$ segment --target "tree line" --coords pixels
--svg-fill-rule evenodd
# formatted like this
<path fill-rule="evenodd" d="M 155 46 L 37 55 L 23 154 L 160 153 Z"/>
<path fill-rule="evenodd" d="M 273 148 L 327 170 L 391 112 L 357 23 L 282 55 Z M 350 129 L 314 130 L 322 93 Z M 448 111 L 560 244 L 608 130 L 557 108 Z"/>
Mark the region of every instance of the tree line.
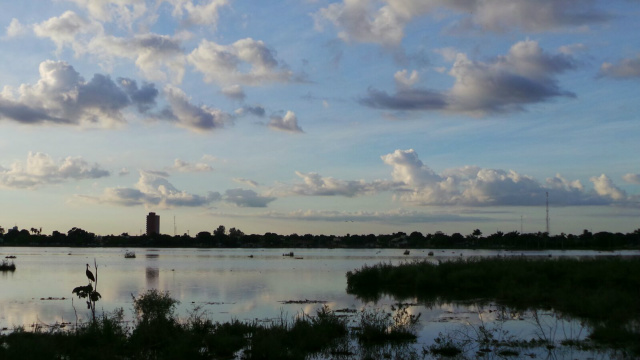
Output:
<path fill-rule="evenodd" d="M 440 231 L 425 234 L 415 231 L 410 233 L 400 232 L 389 234 L 362 234 L 338 236 L 334 235 L 293 234 L 285 235 L 269 232 L 262 234 L 247 234 L 236 228 L 227 229 L 221 224 L 211 232 L 203 231 L 193 236 L 186 234 L 173 236 L 164 234 L 142 235 L 131 235 L 127 233 L 103 236 L 75 227 L 64 233 L 54 230 L 51 235 L 42 234 L 42 230 L 34 228 L 30 230 L 13 228 L 7 231 L 0 226 L 0 245 L 9 246 L 44 246 L 115 247 L 192 247 L 257 248 L 395 248 L 418 249 L 434 248 L 479 249 L 512 249 L 525 250 L 548 249 L 640 249 L 640 228 L 630 233 L 592 232 L 585 229 L 581 234 L 562 234 L 552 235 L 545 232 L 529 233 L 520 233 L 516 231 L 504 233 L 500 231 L 485 236 L 478 228 L 466 236 L 460 233 L 446 234 Z"/>

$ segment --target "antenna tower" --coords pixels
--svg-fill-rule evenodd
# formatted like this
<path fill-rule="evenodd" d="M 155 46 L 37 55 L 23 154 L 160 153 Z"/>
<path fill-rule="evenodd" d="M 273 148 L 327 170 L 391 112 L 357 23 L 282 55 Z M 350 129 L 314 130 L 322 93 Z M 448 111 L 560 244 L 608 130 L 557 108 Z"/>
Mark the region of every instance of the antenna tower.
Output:
<path fill-rule="evenodd" d="M 546 231 L 548 235 L 550 233 L 550 229 L 549 222 L 550 224 L 549 213 L 549 199 L 548 201 L 549 195 L 547 191 L 546 194 Z"/>

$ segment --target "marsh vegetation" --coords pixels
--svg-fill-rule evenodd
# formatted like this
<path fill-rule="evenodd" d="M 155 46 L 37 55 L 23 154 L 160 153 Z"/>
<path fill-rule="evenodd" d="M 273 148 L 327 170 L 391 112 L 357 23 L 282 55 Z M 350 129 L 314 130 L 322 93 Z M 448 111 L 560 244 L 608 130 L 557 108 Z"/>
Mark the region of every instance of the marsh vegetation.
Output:
<path fill-rule="evenodd" d="M 403 306 L 395 308 L 393 313 L 378 311 L 363 311 L 355 316 L 357 325 L 351 326 L 348 318 L 338 314 L 325 305 L 313 315 L 302 313 L 289 317 L 283 314 L 280 318 L 263 321 L 246 322 L 235 320 L 223 323 L 213 322 L 207 318 L 205 313 L 196 307 L 187 319 L 181 320 L 175 314 L 175 308 L 178 302 L 165 292 L 151 290 L 133 299 L 134 320 L 132 324 L 124 321 L 124 309 L 119 309 L 72 328 L 65 326 L 55 326 L 48 329 L 37 327 L 30 331 L 25 331 L 24 327 L 17 327 L 9 335 L 0 335 L 0 358 L 5 359 L 227 359 L 303 359 L 313 356 L 324 358 L 346 357 L 365 354 L 365 358 L 376 358 L 396 352 L 407 354 L 407 343 L 415 342 L 417 317 L 409 314 Z"/>
<path fill-rule="evenodd" d="M 417 261 L 396 266 L 383 263 L 347 273 L 348 292 L 368 301 L 375 301 L 383 295 L 390 295 L 398 300 L 415 299 L 427 306 L 440 303 L 464 302 L 485 303 L 495 302 L 517 311 L 551 310 L 560 316 L 580 319 L 590 327 L 589 339 L 595 344 L 613 348 L 627 349 L 635 354 L 640 354 L 640 303 L 638 299 L 640 288 L 640 258 L 603 257 L 588 259 L 533 259 L 521 257 L 460 259 L 436 263 L 428 261 Z M 438 342 L 442 352 L 454 345 L 453 338 L 444 335 Z M 484 326 L 478 330 L 487 330 Z"/>

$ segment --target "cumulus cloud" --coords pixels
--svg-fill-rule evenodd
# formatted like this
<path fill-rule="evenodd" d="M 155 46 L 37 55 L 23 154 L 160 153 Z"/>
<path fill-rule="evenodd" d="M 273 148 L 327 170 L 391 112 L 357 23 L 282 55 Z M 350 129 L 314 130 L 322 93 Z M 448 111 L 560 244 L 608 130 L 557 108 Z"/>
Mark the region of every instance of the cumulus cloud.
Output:
<path fill-rule="evenodd" d="M 134 188 L 107 188 L 101 196 L 92 200 L 100 202 L 126 206 L 131 206 L 144 205 L 147 207 L 162 208 L 185 207 L 195 207 L 206 206 L 221 199 L 221 195 L 217 192 L 210 192 L 204 196 L 189 193 L 178 189 L 166 179 L 166 177 L 156 172 L 140 171 L 140 177 Z"/>
<path fill-rule="evenodd" d="M 271 116 L 270 122 L 268 123 L 268 127 L 275 130 L 285 131 L 286 132 L 301 133 L 304 131 L 299 127 L 297 118 L 294 112 L 288 110 L 284 116 L 275 115 Z"/>
<path fill-rule="evenodd" d="M 255 216 L 266 218 L 290 220 L 315 221 L 338 222 L 379 222 L 395 224 L 430 223 L 455 222 L 471 221 L 478 222 L 484 221 L 490 219 L 479 216 L 469 216 L 453 213 L 430 213 L 401 209 L 386 211 L 357 211 L 353 212 L 341 211 L 305 210 L 298 210 L 285 213 L 279 212 L 270 212 L 262 214 L 251 214 Z"/>
<path fill-rule="evenodd" d="M 118 58 L 122 58 L 134 60 L 136 65 L 148 79 L 160 81 L 167 81 L 167 73 L 171 73 L 171 80 L 175 83 L 181 82 L 184 75 L 185 57 L 182 47 L 182 40 L 179 35 L 173 36 L 162 35 L 151 33 L 134 35 L 133 37 L 118 37 L 110 35 L 102 35 L 94 37 L 87 45 L 87 49 L 93 54 L 108 62 Z"/>
<path fill-rule="evenodd" d="M 232 120 L 231 116 L 218 109 L 211 108 L 205 105 L 198 106 L 191 103 L 189 97 L 180 89 L 174 86 L 167 85 L 164 90 L 165 97 L 170 106 L 163 112 L 162 117 L 175 122 L 180 126 L 196 131 L 204 131 L 211 130 L 223 127 L 225 123 Z"/>
<path fill-rule="evenodd" d="M 10 23 L 6 28 L 6 35 L 4 35 L 8 38 L 18 37 L 26 34 L 28 30 L 28 28 L 24 25 L 17 19 L 13 18 Z"/>
<path fill-rule="evenodd" d="M 605 175 L 590 178 L 594 186 L 593 190 L 586 190 L 579 180 L 569 181 L 558 175 L 542 183 L 527 175 L 520 174 L 512 170 L 485 169 L 474 166 L 467 166 L 456 169 L 449 169 L 438 174 L 420 161 L 416 152 L 411 150 L 399 150 L 381 157 L 384 163 L 393 168 L 392 175 L 395 181 L 406 185 L 397 191 L 396 199 L 419 205 L 503 206 L 539 206 L 545 203 L 547 192 L 553 204 L 559 206 L 624 204 L 628 199 L 626 193 L 615 186 L 611 180 Z"/>
<path fill-rule="evenodd" d="M 187 57 L 189 63 L 204 75 L 205 81 L 227 86 L 232 85 L 238 85 L 255 86 L 269 83 L 288 82 L 296 80 L 292 71 L 276 59 L 276 54 L 261 41 L 249 38 L 245 38 L 228 45 L 220 45 L 211 41 L 203 40 Z"/>
<path fill-rule="evenodd" d="M 154 84 L 150 83 L 143 83 L 141 87 L 139 88 L 136 81 L 128 78 L 118 78 L 117 80 L 120 86 L 122 87 L 141 113 L 155 107 L 156 103 L 156 99 L 159 93 Z"/>
<path fill-rule="evenodd" d="M 13 163 L 9 169 L 0 168 L 0 186 L 11 188 L 36 188 L 48 184 L 53 184 L 60 183 L 70 180 L 95 179 L 110 176 L 109 171 L 103 169 L 97 164 L 90 165 L 87 161 L 80 157 L 67 157 L 60 161 L 55 161 L 52 157 L 47 154 L 38 152 L 28 152 L 26 163 L 18 162 Z"/>
<path fill-rule="evenodd" d="M 255 187 L 259 186 L 259 183 L 253 180 L 242 178 L 233 178 L 233 181 L 238 183 L 250 186 L 255 188 Z"/>
<path fill-rule="evenodd" d="M 609 197 L 614 200 L 624 200 L 627 196 L 625 192 L 617 187 L 609 177 L 602 173 L 600 176 L 590 178 L 590 181 L 594 184 L 594 188 L 598 195 L 605 197 Z"/>
<path fill-rule="evenodd" d="M 169 2 L 174 5 L 173 16 L 183 18 L 183 22 L 187 25 L 207 25 L 211 26 L 215 29 L 219 17 L 220 9 L 229 5 L 229 0 L 211 0 L 198 4 L 194 4 L 194 2 L 190 0 L 169 0 Z"/>
<path fill-rule="evenodd" d="M 635 184 L 640 184 L 640 174 L 638 174 L 628 173 L 623 176 L 623 180 L 628 183 Z"/>
<path fill-rule="evenodd" d="M 296 175 L 303 180 L 303 183 L 299 183 L 288 185 L 284 185 L 272 190 L 276 194 L 284 196 L 298 195 L 301 196 L 338 196 L 353 197 L 375 193 L 381 191 L 392 189 L 395 184 L 388 181 L 379 181 L 367 182 L 363 180 L 356 181 L 336 179 L 331 177 L 324 177 L 316 173 L 308 173 L 296 172 Z"/>
<path fill-rule="evenodd" d="M 394 74 L 394 78 L 396 82 L 396 86 L 400 88 L 405 87 L 410 88 L 414 86 L 419 80 L 419 74 L 414 70 L 409 74 L 407 70 L 403 69 L 404 70 L 398 71 Z"/>
<path fill-rule="evenodd" d="M 174 164 L 171 168 L 171 170 L 182 172 L 208 172 L 213 171 L 213 167 L 208 164 L 204 163 L 197 163 L 193 164 L 179 159 L 175 159 Z"/>
<path fill-rule="evenodd" d="M 606 62 L 602 64 L 600 70 L 599 75 L 603 77 L 608 77 L 621 80 L 628 79 L 636 79 L 640 78 L 640 55 L 638 55 L 634 58 L 628 58 L 620 60 L 619 62 L 614 64 Z"/>
<path fill-rule="evenodd" d="M 126 25 L 130 26 L 134 20 L 144 15 L 147 9 L 145 0 L 120 0 L 116 1 L 110 0 L 66 0 L 73 2 L 78 6 L 87 10 L 92 18 L 100 21 L 107 22 L 113 21 L 114 19 Z"/>
<path fill-rule="evenodd" d="M 576 97 L 573 93 L 561 89 L 557 83 L 556 76 L 577 66 L 571 56 L 563 54 L 547 54 L 536 41 L 526 40 L 514 44 L 506 55 L 500 56 L 489 62 L 472 61 L 464 54 L 457 54 L 456 59 L 449 73 L 455 80 L 453 87 L 447 91 L 428 90 L 411 86 L 419 79 L 417 74 L 408 77 L 406 73 L 400 72 L 395 75 L 398 88 L 394 95 L 370 87 L 367 95 L 359 100 L 362 104 L 373 108 L 414 111 L 419 110 L 438 110 L 479 115 L 504 112 L 523 111 L 525 105 L 543 102 L 558 97 Z"/>
<path fill-rule="evenodd" d="M 239 84 L 235 84 L 223 88 L 221 91 L 222 94 L 231 99 L 236 100 L 243 101 L 246 97 L 246 95 L 242 87 L 243 86 L 237 85 Z"/>
<path fill-rule="evenodd" d="M 235 114 L 238 116 L 242 116 L 250 114 L 256 116 L 261 117 L 265 116 L 266 111 L 264 107 L 260 105 L 246 105 L 241 108 L 235 110 Z"/>
<path fill-rule="evenodd" d="M 39 37 L 48 38 L 56 44 L 58 52 L 65 46 L 71 47 L 78 54 L 82 53 L 86 50 L 86 46 L 85 42 L 78 41 L 77 37 L 86 34 L 92 36 L 102 31 L 102 27 L 98 23 L 92 22 L 80 16 L 72 11 L 67 11 L 58 17 L 53 17 L 43 22 L 33 26 L 34 33 Z"/>
<path fill-rule="evenodd" d="M 501 0 L 481 0 L 459 1 L 433 0 L 345 0 L 330 4 L 313 15 L 317 30 L 323 30 L 324 24 L 330 23 L 337 29 L 339 38 L 346 42 L 360 42 L 375 43 L 387 46 L 398 46 L 404 37 L 404 31 L 407 24 L 416 19 L 429 14 L 441 16 L 449 13 L 454 20 L 449 26 L 460 31 L 468 31 L 475 30 L 497 32 L 504 32 L 518 29 L 531 32 L 543 32 L 571 26 L 582 26 L 604 22 L 611 18 L 607 12 L 595 7 L 595 1 L 567 0 L 545 0 L 533 2 L 526 0 L 513 0 L 506 4 Z"/>
<path fill-rule="evenodd" d="M 8 119 L 27 124 L 49 123 L 66 124 L 97 124 L 108 126 L 124 121 L 122 111 L 129 106 L 133 105 L 142 111 L 155 102 L 156 93 L 152 85 L 148 85 L 139 91 L 132 91 L 132 80 L 120 81 L 119 85 L 108 76 L 96 73 L 90 81 L 86 81 L 72 66 L 65 62 L 48 60 L 41 63 L 39 68 L 40 78 L 36 85 L 24 84 L 16 90 L 5 87 L 0 96 L 0 118 Z"/>
<path fill-rule="evenodd" d="M 247 190 L 238 188 L 236 189 L 230 189 L 225 191 L 224 200 L 229 203 L 233 204 L 239 207 L 266 207 L 268 203 L 269 203 L 277 199 L 274 197 L 266 196 L 262 196 L 258 194 L 252 190 Z"/>

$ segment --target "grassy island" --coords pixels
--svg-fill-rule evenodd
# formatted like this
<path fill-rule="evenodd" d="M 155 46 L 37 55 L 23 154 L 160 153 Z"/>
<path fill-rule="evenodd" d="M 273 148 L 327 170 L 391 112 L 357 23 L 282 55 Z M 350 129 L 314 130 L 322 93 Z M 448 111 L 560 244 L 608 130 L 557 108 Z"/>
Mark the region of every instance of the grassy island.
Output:
<path fill-rule="evenodd" d="M 591 340 L 611 346 L 632 348 L 636 354 L 640 354 L 640 300 L 640 258 L 603 257 L 584 259 L 563 258 L 555 259 L 533 259 L 521 257 L 496 258 L 474 258 L 435 263 L 427 261 L 412 262 L 396 266 L 385 264 L 364 267 L 356 271 L 347 273 L 348 292 L 367 300 L 375 300 L 385 293 L 399 299 L 416 298 L 423 303 L 448 302 L 461 302 L 482 299 L 518 309 L 551 309 L 566 315 L 583 319 L 591 326 Z"/>

